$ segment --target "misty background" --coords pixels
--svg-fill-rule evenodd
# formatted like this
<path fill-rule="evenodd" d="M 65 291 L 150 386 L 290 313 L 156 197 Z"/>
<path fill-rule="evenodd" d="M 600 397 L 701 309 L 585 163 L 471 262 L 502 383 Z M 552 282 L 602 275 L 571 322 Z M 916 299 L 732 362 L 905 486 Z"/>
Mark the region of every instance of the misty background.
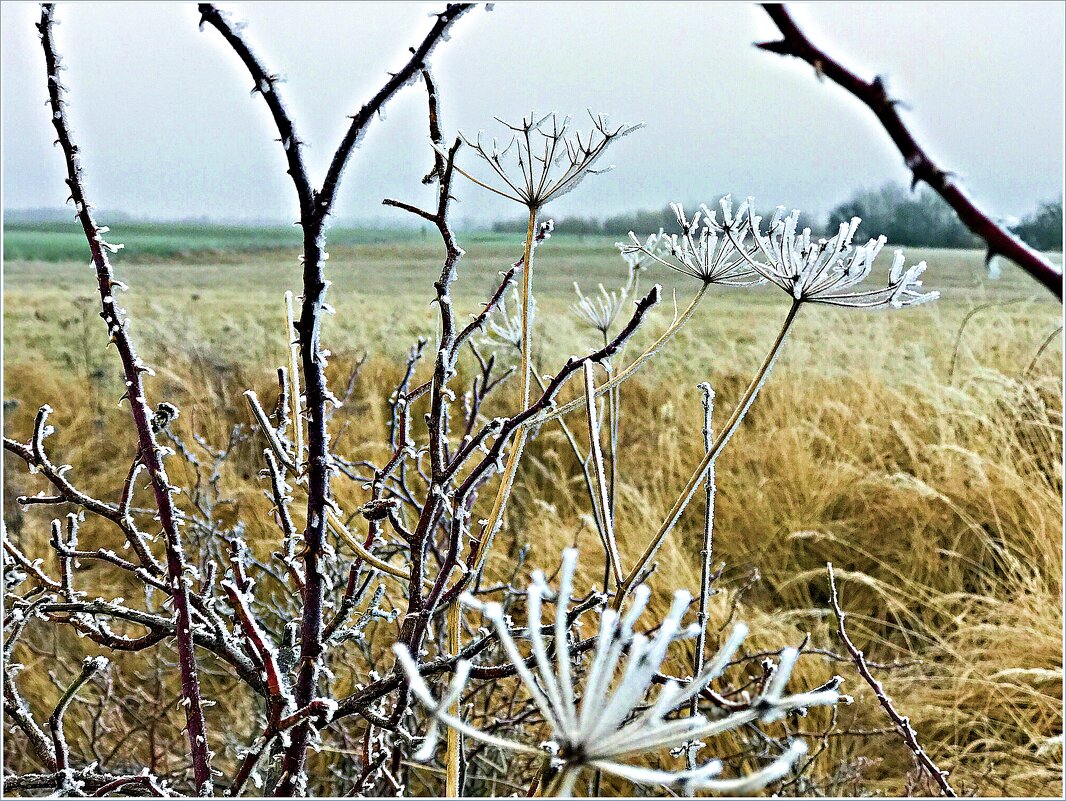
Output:
<path fill-rule="evenodd" d="M 760 206 L 787 205 L 821 218 L 859 191 L 910 180 L 901 158 L 866 108 L 801 62 L 756 50 L 752 43 L 776 37 L 776 29 L 759 7 L 748 3 L 502 2 L 466 15 L 431 58 L 442 96 L 444 133 L 505 133 L 493 117 L 517 119 L 532 109 L 570 114 L 584 128 L 585 109 L 609 114 L 613 122 L 645 122 L 648 126 L 612 147 L 608 159 L 618 169 L 591 179 L 547 209 L 556 217 L 604 218 L 639 209 L 661 209 L 668 201 L 713 202 L 724 192 L 756 196 Z M 269 114 L 235 55 L 213 30 L 198 33 L 195 3 L 90 3 L 59 5 L 57 38 L 66 63 L 72 122 L 82 148 L 90 190 L 100 211 L 139 219 L 290 223 L 296 216 L 295 200 Z M 1062 190 L 1064 5 L 1057 3 L 940 3 L 792 3 L 793 13 L 810 38 L 865 77 L 886 75 L 890 92 L 907 102 L 906 122 L 942 167 L 956 172 L 968 192 L 993 214 L 1010 221 L 1032 213 L 1041 201 L 1058 199 Z M 434 3 L 226 3 L 269 68 L 286 76 L 282 90 L 307 150 L 312 176 L 317 184 L 351 115 L 429 29 Z M 34 25 L 40 14 L 36 3 L 4 2 L 2 10 L 3 208 L 8 221 L 64 205 L 66 191 L 45 100 L 43 59 Z M 408 214 L 380 206 L 384 196 L 424 202 L 431 192 L 419 183 L 429 163 L 423 89 L 412 85 L 387 107 L 352 159 L 336 212 L 340 222 L 380 225 L 409 224 Z M 520 210 L 463 181 L 456 211 L 460 226 L 475 227 L 520 216 Z"/>

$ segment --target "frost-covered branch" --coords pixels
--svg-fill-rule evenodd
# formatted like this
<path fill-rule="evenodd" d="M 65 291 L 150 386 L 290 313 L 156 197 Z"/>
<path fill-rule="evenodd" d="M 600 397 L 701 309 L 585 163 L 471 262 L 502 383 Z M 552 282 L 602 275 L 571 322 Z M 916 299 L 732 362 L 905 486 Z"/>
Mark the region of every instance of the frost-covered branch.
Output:
<path fill-rule="evenodd" d="M 128 333 L 129 320 L 115 300 L 115 292 L 125 287 L 116 279 L 107 254 L 120 248 L 103 239 L 107 229 L 99 227 L 93 218 L 85 192 L 79 150 L 72 140 L 64 98 L 65 88 L 61 82 L 61 64 L 54 40 L 54 5 L 44 4 L 38 28 L 46 61 L 49 104 L 53 123 L 65 160 L 70 197 L 87 241 L 96 274 L 103 318 L 120 358 L 127 390 L 124 397 L 128 400 L 138 439 L 138 457 L 149 474 L 166 546 L 167 574 L 176 617 L 175 637 L 177 642 L 190 750 L 193 762 L 197 795 L 210 795 L 212 791 L 210 760 L 192 632 L 192 624 L 186 571 L 188 567 L 179 530 L 181 517 L 172 499 L 176 491 L 163 466 L 164 451 L 159 445 L 153 425 L 154 416 L 147 402 L 143 376 L 151 371 L 135 351 Z"/>
<path fill-rule="evenodd" d="M 951 797 L 959 797 L 948 780 L 948 772 L 940 769 L 934 761 L 919 743 L 916 733 L 908 718 L 897 711 L 884 689 L 883 685 L 873 675 L 862 651 L 855 646 L 846 630 L 845 623 L 846 615 L 840 603 L 832 563 L 826 563 L 830 594 L 830 602 L 836 619 L 838 635 L 863 680 L 868 684 L 918 764 L 936 783 L 944 796 Z"/>
<path fill-rule="evenodd" d="M 872 111 L 902 156 L 913 177 L 912 185 L 925 181 L 955 212 L 966 227 L 987 244 L 989 261 L 996 255 L 1001 255 L 1013 261 L 1049 290 L 1061 301 L 1063 296 L 1063 273 L 1047 259 L 993 220 L 965 193 L 951 174 L 938 166 L 916 139 L 898 112 L 899 101 L 889 95 L 883 78 L 879 76 L 870 81 L 865 80 L 812 42 L 796 23 L 785 5 L 765 3 L 763 8 L 781 32 L 782 39 L 757 43 L 757 47 L 772 53 L 799 58 L 812 66 L 820 77 L 827 77 L 858 99 Z"/>

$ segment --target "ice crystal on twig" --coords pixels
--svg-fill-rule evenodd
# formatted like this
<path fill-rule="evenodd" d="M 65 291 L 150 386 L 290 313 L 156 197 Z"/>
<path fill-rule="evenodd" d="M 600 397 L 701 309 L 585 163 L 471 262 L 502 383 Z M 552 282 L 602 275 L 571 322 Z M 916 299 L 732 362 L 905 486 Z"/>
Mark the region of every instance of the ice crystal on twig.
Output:
<path fill-rule="evenodd" d="M 753 792 L 784 776 L 807 747 L 798 740 L 764 767 L 742 778 L 718 778 L 723 765 L 716 759 L 690 770 L 657 770 L 631 764 L 627 760 L 730 731 L 753 722 L 778 720 L 788 712 L 850 700 L 838 693 L 839 678 L 811 692 L 785 696 L 784 691 L 799 652 L 793 648 L 782 649 L 777 666 L 762 693 L 745 708 L 713 721 L 701 715 L 673 717 L 725 670 L 747 633 L 746 627 L 739 623 L 701 674 L 684 684 L 669 679 L 653 700 L 646 698 L 673 642 L 695 636 L 697 627 L 681 625 L 692 597 L 685 590 L 676 592 L 670 611 L 651 637 L 633 630 L 651 595 L 645 585 L 635 589 L 629 609 L 623 614 L 610 609 L 602 610 L 595 648 L 580 695 L 575 691 L 573 671 L 576 654 L 571 651 L 568 611 L 577 559 L 576 549 L 565 550 L 557 593 L 550 589 L 542 572 L 536 570 L 526 593 L 527 624 L 524 633 L 531 646 L 532 668 L 516 644 L 501 604 L 480 602 L 466 594 L 461 602 L 478 610 L 492 623 L 509 661 L 553 732 L 541 748 L 547 752 L 546 793 L 569 796 L 582 769 L 598 770 L 640 784 L 676 786 L 687 792 L 703 790 L 735 794 Z M 438 701 L 420 675 L 417 663 L 402 644 L 393 648 L 415 694 L 433 717 L 418 759 L 431 757 L 440 726 L 453 727 L 471 739 L 518 753 L 539 754 L 539 748 L 486 733 L 452 715 L 448 709 L 462 694 L 471 667 L 467 661 L 459 661 L 451 683 Z M 543 620 L 542 603 L 554 599 L 556 612 L 550 621 Z M 553 640 L 552 655 L 545 641 L 546 628 Z"/>

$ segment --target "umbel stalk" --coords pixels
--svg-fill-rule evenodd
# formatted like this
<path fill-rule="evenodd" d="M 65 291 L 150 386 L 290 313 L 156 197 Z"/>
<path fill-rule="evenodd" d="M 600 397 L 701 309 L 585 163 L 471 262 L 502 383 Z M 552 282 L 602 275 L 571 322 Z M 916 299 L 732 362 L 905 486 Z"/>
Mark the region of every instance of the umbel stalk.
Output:
<path fill-rule="evenodd" d="M 532 316 L 532 287 L 533 269 L 532 260 L 537 212 L 536 207 L 530 206 L 524 250 L 522 290 L 521 331 L 521 340 L 522 376 L 521 380 L 522 394 L 521 409 L 528 408 L 530 398 L 532 369 L 531 362 L 532 340 L 531 334 Z"/>
<path fill-rule="evenodd" d="M 713 462 L 735 432 L 769 375 L 802 304 L 797 299 L 792 305 L 773 344 L 728 421 L 697 467 L 660 528 L 626 578 L 613 602 L 614 609 L 620 609 L 622 602 L 657 552 L 662 543 L 676 524 Z"/>

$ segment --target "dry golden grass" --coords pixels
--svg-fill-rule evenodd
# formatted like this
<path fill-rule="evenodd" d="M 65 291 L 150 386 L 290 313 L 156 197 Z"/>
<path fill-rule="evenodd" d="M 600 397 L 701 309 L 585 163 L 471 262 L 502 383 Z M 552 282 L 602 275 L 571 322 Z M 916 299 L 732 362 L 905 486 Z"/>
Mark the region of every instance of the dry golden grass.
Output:
<path fill-rule="evenodd" d="M 808 632 L 814 645 L 841 652 L 828 606 L 825 561 L 835 564 L 852 637 L 872 660 L 904 662 L 904 668 L 877 671 L 902 712 L 910 716 L 923 743 L 960 791 L 989 795 L 1058 795 L 1062 794 L 1062 337 L 1033 359 L 1057 324 L 1061 308 L 1019 279 L 986 285 L 979 279 L 979 256 L 923 254 L 931 260 L 928 286 L 950 285 L 942 303 L 896 314 L 868 315 L 807 308 L 770 382 L 719 463 L 715 558 L 727 565 L 712 606 L 712 628 L 723 625 L 733 611 L 753 627 L 752 648 L 798 644 Z M 711 299 L 659 360 L 624 387 L 618 520 L 624 562 L 632 564 L 701 456 L 699 380 L 713 383 L 723 416 L 743 389 L 785 309 L 766 289 L 753 295 L 726 292 Z M 162 267 L 129 268 L 136 336 L 160 375 L 149 391 L 181 407 L 180 430 L 196 429 L 218 442 L 232 422 L 247 419 L 240 393 L 251 386 L 265 396 L 281 354 L 279 261 L 198 275 L 221 283 L 217 291 L 170 264 L 173 280 L 143 288 Z M 24 438 L 37 405 L 51 403 L 58 432 L 48 443 L 78 484 L 114 496 L 134 448 L 115 400 L 113 357 L 96 346 L 99 320 L 71 303 L 88 286 L 72 268 L 9 265 L 5 315 L 5 398 L 20 402 L 6 415 L 5 434 Z M 339 314 L 326 333 L 336 381 L 363 347 L 372 350 L 352 402 L 335 416 L 335 448 L 350 459 L 382 457 L 387 393 L 399 373 L 395 360 L 417 333 L 431 333 L 432 309 L 426 308 L 430 253 L 411 249 L 409 282 L 397 278 L 404 252 L 379 253 L 380 285 L 341 278 L 335 299 Z M 562 546 L 577 541 L 588 555 L 598 554 L 598 538 L 582 519 L 589 506 L 573 455 L 555 426 L 548 425 L 531 447 L 518 479 L 507 524 L 490 559 L 490 572 L 506 574 L 520 545 L 531 545 L 530 566 L 552 566 Z M 912 759 L 895 734 L 831 738 L 815 764 L 815 778 L 839 777 L 835 792 L 927 790 L 914 780 Z M 545 247 L 546 290 L 539 302 L 542 373 L 587 340 L 566 314 L 568 280 L 597 281 L 620 273 L 605 252 L 563 243 L 551 262 Z M 222 482 L 263 555 L 276 547 L 277 531 L 257 480 L 260 446 L 250 442 L 229 463 Z M 660 613 L 674 588 L 697 589 L 701 503 L 695 502 L 661 552 L 653 581 Z M 842 729 L 882 728 L 887 722 L 851 667 L 807 655 L 796 669 L 795 687 L 817 684 L 839 670 L 858 702 L 839 714 Z M 9 531 L 24 543 L 45 541 L 48 515 L 14 508 L 14 493 L 39 487 L 10 458 L 5 463 L 5 515 Z M 505 253 L 473 254 L 462 299 L 471 310 Z M 362 489 L 339 479 L 337 496 L 346 509 L 362 502 Z M 955 355 L 956 337 L 967 312 L 982 303 L 1003 301 L 969 320 Z M 635 344 L 647 341 L 668 317 L 664 309 Z M 804 722 L 804 731 L 817 732 L 827 719 L 821 712 Z M 42 706 L 55 694 L 48 683 L 37 689 Z M 88 525 L 86 535 L 114 539 L 110 532 Z M 262 282 L 247 282 L 255 269 L 265 270 Z M 740 593 L 756 568 L 762 578 Z"/>

